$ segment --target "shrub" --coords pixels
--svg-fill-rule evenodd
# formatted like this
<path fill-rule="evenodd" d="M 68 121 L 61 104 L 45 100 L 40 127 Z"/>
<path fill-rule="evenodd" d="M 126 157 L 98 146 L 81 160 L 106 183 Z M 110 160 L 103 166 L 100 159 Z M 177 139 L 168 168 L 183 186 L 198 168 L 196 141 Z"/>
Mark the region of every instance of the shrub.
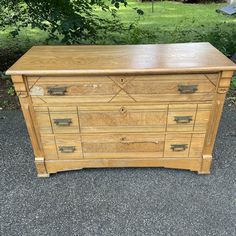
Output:
<path fill-rule="evenodd" d="M 1 0 L 0 11 L 0 29 L 4 30 L 10 27 L 12 36 L 17 36 L 21 30 L 27 27 L 38 28 L 48 33 L 48 40 L 61 40 L 61 42 L 69 44 L 82 43 L 95 43 L 102 35 L 110 31 L 122 32 L 131 28 L 122 24 L 117 16 L 116 11 L 120 8 L 120 4 L 127 6 L 127 0 L 110 0 L 114 7 L 110 7 L 107 1 L 103 0 L 57 0 L 59 1 L 51 0 Z M 104 17 L 100 16 L 95 12 L 96 8 L 99 8 L 105 12 L 107 12 L 109 17 Z M 139 14 L 143 14 L 143 10 L 136 8 L 132 8 Z"/>

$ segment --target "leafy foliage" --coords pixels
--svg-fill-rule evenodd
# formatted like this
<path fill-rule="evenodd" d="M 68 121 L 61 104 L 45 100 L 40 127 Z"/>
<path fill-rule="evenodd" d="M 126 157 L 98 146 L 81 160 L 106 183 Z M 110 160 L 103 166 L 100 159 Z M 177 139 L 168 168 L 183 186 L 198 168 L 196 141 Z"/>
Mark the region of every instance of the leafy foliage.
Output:
<path fill-rule="evenodd" d="M 3 73 L 0 70 L 0 110 L 5 109 L 14 109 L 19 107 L 19 103 L 17 98 L 15 95 L 15 91 L 11 80 L 9 76 L 7 76 Z"/>
<path fill-rule="evenodd" d="M 0 13 L 0 29 L 4 30 L 11 26 L 12 29 L 10 33 L 15 38 L 21 30 L 27 27 L 38 28 L 43 31 L 47 31 L 48 35 L 47 41 L 52 40 L 61 40 L 62 43 L 72 44 L 77 43 L 95 43 L 95 41 L 99 39 L 105 34 L 110 31 L 121 32 L 131 29 L 133 25 L 126 26 L 121 23 L 116 13 L 121 4 L 127 6 L 128 4 L 126 0 L 111 0 L 111 4 L 104 0 L 46 0 L 1 0 Z M 106 12 L 113 17 L 102 17 L 95 13 L 98 8 L 99 8 Z M 140 15 L 144 14 L 142 10 L 137 8 L 132 8 Z"/>
<path fill-rule="evenodd" d="M 230 88 L 236 91 L 236 77 L 235 75 L 232 79 Z"/>

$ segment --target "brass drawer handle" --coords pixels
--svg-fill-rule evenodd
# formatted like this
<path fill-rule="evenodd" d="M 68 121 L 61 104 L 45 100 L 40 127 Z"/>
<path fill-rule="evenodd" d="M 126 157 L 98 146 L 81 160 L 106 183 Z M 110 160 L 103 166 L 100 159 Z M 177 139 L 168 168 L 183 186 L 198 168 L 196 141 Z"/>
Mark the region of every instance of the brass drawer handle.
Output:
<path fill-rule="evenodd" d="M 72 124 L 72 119 L 68 118 L 70 119 L 55 119 L 53 120 L 56 125 L 59 126 L 70 126 L 71 122 Z"/>
<path fill-rule="evenodd" d="M 75 152 L 76 149 L 75 146 L 60 146 L 59 149 L 60 152 L 63 153 L 71 153 Z"/>
<path fill-rule="evenodd" d="M 190 94 L 195 93 L 198 89 L 198 85 L 178 85 L 178 91 L 182 94 Z"/>
<path fill-rule="evenodd" d="M 51 95 L 56 95 L 60 96 L 61 95 L 65 95 L 65 94 L 67 91 L 67 87 L 49 87 L 48 89 L 48 93 Z"/>
<path fill-rule="evenodd" d="M 193 116 L 175 116 L 174 119 L 175 122 L 176 120 L 176 123 L 180 123 L 181 124 L 185 123 L 189 123 L 193 120 L 192 117 Z"/>
<path fill-rule="evenodd" d="M 186 144 L 172 144 L 171 147 L 171 149 L 175 152 L 185 151 L 188 147 L 188 145 Z"/>

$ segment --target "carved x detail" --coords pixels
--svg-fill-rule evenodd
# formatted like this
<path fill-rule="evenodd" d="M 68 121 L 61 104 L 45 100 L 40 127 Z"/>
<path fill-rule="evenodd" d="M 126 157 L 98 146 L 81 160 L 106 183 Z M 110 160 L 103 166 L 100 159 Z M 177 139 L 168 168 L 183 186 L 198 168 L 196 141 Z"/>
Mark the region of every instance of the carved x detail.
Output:
<path fill-rule="evenodd" d="M 128 96 L 126 97 L 134 101 L 135 102 L 137 101 L 127 92 L 125 88 L 127 87 L 128 83 L 130 83 L 133 79 L 134 81 L 135 76 L 131 77 L 131 76 L 128 78 L 124 76 L 115 76 L 117 77 L 108 76 L 108 78 L 114 82 L 119 88 L 118 92 L 113 96 L 109 102 L 112 102 L 116 97 L 121 96 Z"/>

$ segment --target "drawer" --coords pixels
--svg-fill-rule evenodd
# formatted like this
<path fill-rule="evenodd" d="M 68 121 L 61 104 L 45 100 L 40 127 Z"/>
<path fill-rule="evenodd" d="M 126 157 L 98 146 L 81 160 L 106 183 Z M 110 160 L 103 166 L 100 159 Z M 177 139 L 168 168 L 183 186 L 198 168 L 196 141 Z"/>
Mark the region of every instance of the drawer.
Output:
<path fill-rule="evenodd" d="M 167 134 L 165 140 L 165 146 L 164 157 L 182 157 L 201 158 L 202 156 L 202 152 L 204 144 L 205 134 Z"/>
<path fill-rule="evenodd" d="M 153 132 L 165 131 L 166 125 L 167 113 L 167 109 L 168 105 L 125 105 L 121 106 L 109 105 L 104 106 L 80 106 L 78 107 L 80 123 L 81 131 L 82 133 L 91 132 L 148 132 L 146 131 Z"/>
<path fill-rule="evenodd" d="M 61 77 L 28 77 L 29 90 L 32 97 L 43 97 L 44 101 L 52 103 L 57 103 L 62 101 L 73 102 L 107 102 L 111 100 L 114 96 L 120 92 L 121 88 L 112 80 L 107 76 L 89 76 L 75 77 L 71 76 L 65 77 Z"/>
<path fill-rule="evenodd" d="M 28 77 L 29 90 L 34 104 L 41 104 L 50 103 L 54 104 L 63 103 L 108 102 L 142 102 L 165 101 L 178 101 L 201 100 L 212 100 L 216 87 L 218 79 L 218 73 L 214 73 L 212 74 L 200 74 L 156 75 L 118 76 L 94 76 L 47 77 Z"/>
<path fill-rule="evenodd" d="M 63 159 L 79 159 L 83 158 L 81 144 L 81 140 L 79 135 L 67 135 L 63 134 L 65 135 L 42 135 L 41 138 L 43 149 L 45 154 L 45 158 L 48 160 Z"/>
<path fill-rule="evenodd" d="M 112 133 L 105 134 L 89 134 L 75 135 L 63 134 L 65 135 L 54 135 L 50 134 L 41 136 L 42 146 L 47 160 L 55 160 L 60 159 L 64 160 L 77 159 L 100 159 L 138 158 L 142 159 L 151 158 L 185 158 L 201 158 L 204 144 L 205 134 L 178 134 L 150 133 L 134 133 L 130 134 L 124 133 Z"/>
<path fill-rule="evenodd" d="M 62 133 L 78 133 L 79 131 L 79 122 L 78 118 L 77 107 L 34 107 L 36 118 L 40 133 L 49 133 L 49 134 L 53 133 L 57 134 Z"/>
<path fill-rule="evenodd" d="M 45 134 L 75 133 L 108 132 L 165 132 L 183 132 L 187 131 L 194 132 L 206 132 L 207 127 L 212 107 L 211 103 L 206 104 L 184 104 L 150 105 L 107 105 L 87 106 L 83 105 L 76 107 L 34 107 L 37 121 L 40 133 Z"/>
<path fill-rule="evenodd" d="M 136 133 L 130 134 L 122 133 L 124 134 L 98 134 L 82 135 L 82 145 L 84 156 L 84 158 L 145 158 L 152 158 L 163 157 L 164 145 L 164 134 L 146 134 L 142 133 L 134 134 Z"/>
<path fill-rule="evenodd" d="M 207 127 L 212 107 L 211 103 L 207 104 L 170 104 L 169 107 L 168 114 L 168 118 L 167 131 L 193 131 L 206 132 Z"/>
<path fill-rule="evenodd" d="M 138 102 L 153 101 L 178 101 L 201 100 L 212 100 L 214 92 L 216 91 L 216 87 L 218 79 L 218 74 L 184 74 L 180 75 L 169 75 L 137 76 L 126 85 L 124 89 L 134 100 Z"/>

